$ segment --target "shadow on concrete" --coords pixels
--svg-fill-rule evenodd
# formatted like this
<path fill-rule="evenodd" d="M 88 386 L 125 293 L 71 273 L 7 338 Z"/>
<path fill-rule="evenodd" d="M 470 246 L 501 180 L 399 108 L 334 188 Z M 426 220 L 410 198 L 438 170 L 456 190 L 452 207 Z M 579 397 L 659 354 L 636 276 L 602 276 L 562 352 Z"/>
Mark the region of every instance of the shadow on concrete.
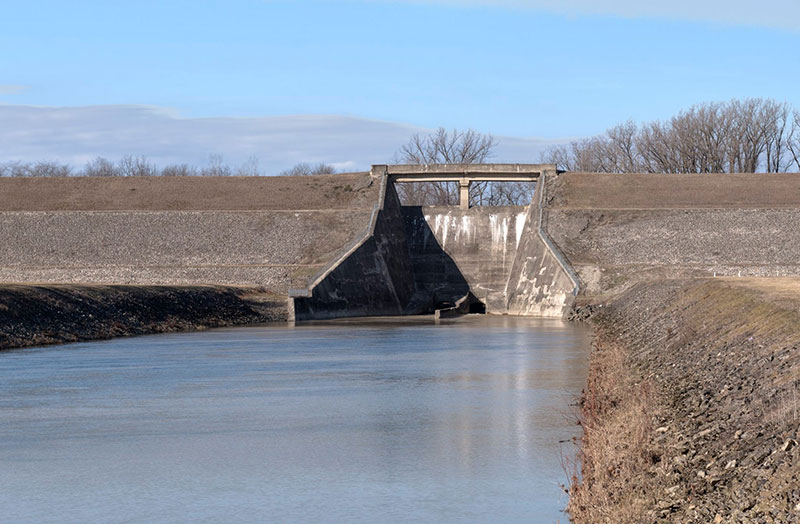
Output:
<path fill-rule="evenodd" d="M 409 312 L 420 313 L 432 313 L 436 310 L 451 309 L 463 304 L 466 309 L 463 313 L 485 313 L 485 305 L 470 292 L 470 286 L 453 259 L 445 252 L 425 219 L 421 206 L 402 206 L 401 210 L 409 253 L 416 286 L 416 294 L 409 307 Z"/>

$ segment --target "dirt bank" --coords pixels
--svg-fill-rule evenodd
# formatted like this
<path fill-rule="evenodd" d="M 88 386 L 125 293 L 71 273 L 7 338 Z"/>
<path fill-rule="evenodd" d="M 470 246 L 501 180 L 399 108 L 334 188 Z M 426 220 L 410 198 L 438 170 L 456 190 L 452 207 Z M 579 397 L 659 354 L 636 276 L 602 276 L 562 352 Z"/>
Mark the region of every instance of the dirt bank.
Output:
<path fill-rule="evenodd" d="M 116 210 L 133 211 L 187 211 L 192 210 L 215 211 L 319 210 L 365 208 L 372 209 L 377 198 L 378 188 L 368 173 L 348 173 L 331 175 L 257 177 L 235 176 L 207 177 L 77 177 L 55 178 L 0 178 L 0 211 L 107 211 Z"/>
<path fill-rule="evenodd" d="M 23 285 L 0 284 L 0 350 L 37 345 L 61 343 L 163 332 L 185 331 L 286 319 L 286 301 L 257 287 L 184 286 Z"/>
<path fill-rule="evenodd" d="M 591 321 L 597 329 L 589 380 L 582 403 L 584 427 L 582 481 L 572 486 L 569 510 L 576 523 L 631 522 L 800 522 L 800 297 L 800 279 L 707 279 L 664 281 L 638 284 L 609 303 L 595 306 Z"/>

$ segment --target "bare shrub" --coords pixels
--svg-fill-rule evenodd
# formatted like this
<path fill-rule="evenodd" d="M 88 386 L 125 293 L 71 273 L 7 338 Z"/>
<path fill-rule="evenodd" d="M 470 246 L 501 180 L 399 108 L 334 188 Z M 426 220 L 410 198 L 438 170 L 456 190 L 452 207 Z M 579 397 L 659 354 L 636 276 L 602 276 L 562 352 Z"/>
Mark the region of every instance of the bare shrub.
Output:
<path fill-rule="evenodd" d="M 113 163 L 107 159 L 102 157 L 98 157 L 87 163 L 83 171 L 84 176 L 102 177 L 119 176 L 119 172 Z"/>
<path fill-rule="evenodd" d="M 67 164 L 63 164 L 51 161 L 41 161 L 33 163 L 11 162 L 0 164 L 0 177 L 65 177 L 73 175 L 73 168 Z"/>
<path fill-rule="evenodd" d="M 144 156 L 135 157 L 131 155 L 128 155 L 121 158 L 116 165 L 119 176 L 127 177 L 140 176 L 155 176 L 159 174 L 157 167 L 153 164 L 147 161 Z"/>
<path fill-rule="evenodd" d="M 236 176 L 260 176 L 261 174 L 259 167 L 259 162 L 258 158 L 254 156 L 250 156 L 247 160 L 236 169 Z"/>
<path fill-rule="evenodd" d="M 333 166 L 326 163 L 318 163 L 314 164 L 302 162 L 297 164 L 290 168 L 279 173 L 278 176 L 302 176 L 328 174 L 337 174 L 337 169 Z"/>
<path fill-rule="evenodd" d="M 223 156 L 218 154 L 209 155 L 209 161 L 208 166 L 200 170 L 200 176 L 230 176 L 232 172 L 231 168 L 223 162 Z"/>
<path fill-rule="evenodd" d="M 73 171 L 71 166 L 55 162 L 48 162 L 38 162 L 31 165 L 29 169 L 29 176 L 38 177 L 66 177 L 71 176 Z"/>
<path fill-rule="evenodd" d="M 567 510 L 573 522 L 583 522 L 615 524 L 621 522 L 636 522 L 652 501 L 647 480 L 644 489 L 634 489 L 632 479 L 641 477 L 641 471 L 649 469 L 657 452 L 651 443 L 653 413 L 657 411 L 658 405 L 651 383 L 633 383 L 630 377 L 625 349 L 611 340 L 599 337 L 591 359 L 592 365 L 583 401 L 581 423 L 583 430 L 580 461 L 572 466 Z"/>
<path fill-rule="evenodd" d="M 171 177 L 182 176 L 195 176 L 198 174 L 196 168 L 187 164 L 183 163 L 184 164 L 173 164 L 165 166 L 161 171 L 161 176 L 167 176 Z"/>

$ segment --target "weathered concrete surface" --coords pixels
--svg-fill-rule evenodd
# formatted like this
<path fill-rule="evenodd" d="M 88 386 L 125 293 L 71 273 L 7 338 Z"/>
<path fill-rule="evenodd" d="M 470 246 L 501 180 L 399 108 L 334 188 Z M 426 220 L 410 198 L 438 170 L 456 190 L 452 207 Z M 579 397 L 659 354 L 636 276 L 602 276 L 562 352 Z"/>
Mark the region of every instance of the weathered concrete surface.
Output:
<path fill-rule="evenodd" d="M 550 177 L 545 175 L 540 180 L 528 210 L 519 245 L 508 279 L 506 290 L 507 309 L 508 314 L 553 317 L 564 317 L 571 309 L 579 286 L 577 278 L 557 247 L 547 235 L 546 225 L 541 222 L 546 218 L 541 207 L 544 200 Z"/>
<path fill-rule="evenodd" d="M 380 202 L 374 209 L 369 227 L 358 240 L 311 281 L 307 289 L 292 291 L 289 300 L 290 318 L 296 321 L 342 317 L 390 315 L 399 315 L 404 313 L 415 292 L 414 280 L 402 223 L 400 202 L 394 188 L 380 172 L 381 177 Z"/>
<path fill-rule="evenodd" d="M 583 290 L 590 295 L 621 292 L 635 282 L 666 277 L 689 276 L 738 275 L 775 276 L 800 274 L 800 228 L 794 226 L 800 223 L 800 174 L 694 175 L 607 175 L 580 173 L 563 173 L 549 185 L 545 211 L 548 232 L 579 274 Z"/>
<path fill-rule="evenodd" d="M 394 183 L 425 182 L 457 182 L 459 186 L 459 208 L 464 209 L 469 209 L 470 205 L 469 199 L 470 187 L 473 182 L 489 181 L 500 182 L 535 182 L 542 174 L 549 173 L 556 174 L 556 164 L 435 164 L 433 165 L 398 165 L 382 166 L 390 176 L 390 180 Z"/>
<path fill-rule="evenodd" d="M 285 321 L 287 313 L 285 300 L 258 287 L 191 286 L 131 286 L 49 285 L 45 286 L 0 284 L 0 350 L 27 346 L 60 343 L 153 333 L 193 330 L 270 321 Z"/>
<path fill-rule="evenodd" d="M 485 304 L 487 313 L 505 313 L 506 306 L 505 289 L 525 221 L 526 208 L 521 206 L 495 207 L 478 207 L 463 209 L 448 206 L 432 207 L 407 206 L 403 208 L 403 216 L 411 259 L 418 290 L 435 296 L 435 302 L 454 302 L 470 291 Z"/>
<path fill-rule="evenodd" d="M 300 177 L 184 177 L 29 179 L 0 179 L 0 282 L 143 284 L 254 284 L 282 293 L 308 279 L 365 229 L 378 194 L 378 185 L 367 173 Z"/>

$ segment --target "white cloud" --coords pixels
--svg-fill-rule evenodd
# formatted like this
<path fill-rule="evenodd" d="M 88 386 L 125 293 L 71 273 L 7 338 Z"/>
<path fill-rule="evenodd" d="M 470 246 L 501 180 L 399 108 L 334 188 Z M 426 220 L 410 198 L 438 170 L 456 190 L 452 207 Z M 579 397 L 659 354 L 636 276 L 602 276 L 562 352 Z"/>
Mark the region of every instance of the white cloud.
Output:
<path fill-rule="evenodd" d="M 651 17 L 713 22 L 727 24 L 772 27 L 794 30 L 800 30 L 800 3 L 796 0 L 763 0 L 759 2 L 748 0 L 679 0 L 650 2 L 638 0 L 441 0 L 373 0 L 375 1 L 472 7 L 477 6 L 500 7 L 523 9 L 537 9 L 570 16 L 591 15 L 607 15 L 636 18 L 641 17 Z"/>
<path fill-rule="evenodd" d="M 138 106 L 39 107 L 0 104 L 0 162 L 54 160 L 80 166 L 99 155 L 114 160 L 129 154 L 146 156 L 156 164 L 184 163 L 206 166 L 210 155 L 223 155 L 223 161 L 235 166 L 245 163 L 252 157 L 258 158 L 258 167 L 266 173 L 276 173 L 299 162 L 326 162 L 343 169 L 367 169 L 370 164 L 390 162 L 397 150 L 413 133 L 426 133 L 426 129 L 406 124 L 335 115 L 299 115 L 256 118 L 182 118 L 166 108 Z M 498 137 L 499 145 L 495 159 L 499 162 L 539 162 L 540 152 L 548 145 L 564 141 Z"/>

